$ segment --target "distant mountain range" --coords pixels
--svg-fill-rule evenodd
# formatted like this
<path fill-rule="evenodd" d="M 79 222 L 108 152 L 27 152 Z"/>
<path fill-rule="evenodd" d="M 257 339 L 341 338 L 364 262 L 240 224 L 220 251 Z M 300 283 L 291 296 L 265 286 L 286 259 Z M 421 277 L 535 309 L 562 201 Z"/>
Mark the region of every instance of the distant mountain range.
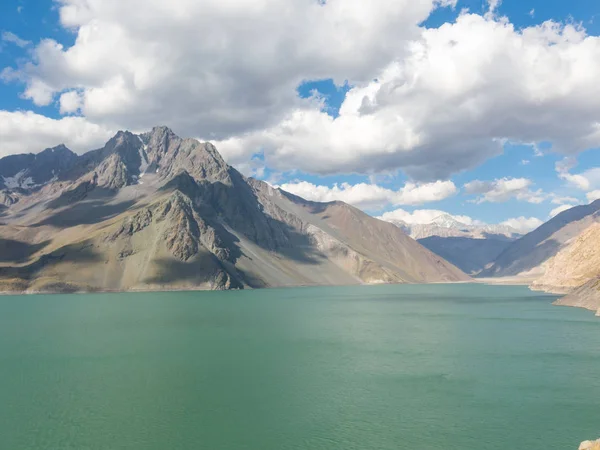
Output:
<path fill-rule="evenodd" d="M 471 275 L 486 278 L 510 278 L 518 282 L 531 283 L 532 289 L 569 295 L 559 300 L 556 304 L 583 307 L 600 312 L 600 199 L 588 205 L 578 206 L 562 212 L 535 230 L 523 236 L 510 227 L 468 225 L 460 222 L 448 215 L 440 216 L 428 224 L 415 225 L 399 221 L 392 222 L 426 247 Z"/>
<path fill-rule="evenodd" d="M 478 225 L 471 225 L 460 222 L 450 215 L 446 214 L 439 216 L 429 223 L 425 224 L 409 224 L 400 220 L 389 220 L 415 239 L 423 239 L 434 236 L 439 237 L 464 237 L 476 239 L 486 239 L 490 238 L 509 239 L 515 239 L 521 236 L 519 232 L 510 226 L 502 225 L 490 225 L 486 224 Z"/>
<path fill-rule="evenodd" d="M 166 127 L 156 127 L 152 131 L 139 135 L 124 131 L 118 133 L 102 148 L 78 156 L 63 146 L 45 150 L 37 155 L 16 155 L 0 159 L 0 292 L 51 292 L 179 289 L 225 289 L 309 285 L 342 285 L 366 283 L 411 283 L 469 281 L 469 277 L 459 269 L 413 240 L 397 227 L 369 216 L 342 202 L 321 203 L 309 202 L 257 180 L 245 177 L 225 162 L 213 145 L 179 137 Z"/>
<path fill-rule="evenodd" d="M 473 225 L 463 223 L 446 214 L 435 218 L 432 222 L 425 224 L 409 224 L 403 221 L 395 220 L 390 221 L 433 252 L 441 256 L 468 274 L 476 275 L 490 265 L 501 252 L 514 240 L 521 236 L 516 229 L 503 225 Z"/>

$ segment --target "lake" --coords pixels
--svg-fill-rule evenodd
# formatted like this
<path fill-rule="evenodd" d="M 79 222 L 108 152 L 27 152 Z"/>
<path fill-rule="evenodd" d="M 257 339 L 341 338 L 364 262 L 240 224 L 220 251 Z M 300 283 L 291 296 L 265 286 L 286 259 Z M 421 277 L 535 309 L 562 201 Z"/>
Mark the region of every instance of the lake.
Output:
<path fill-rule="evenodd" d="M 588 311 L 550 305 L 556 297 L 530 292 L 526 287 L 473 285 L 374 286 L 280 289 L 231 292 L 197 292 L 16 296 L 0 296 L 0 441 L 4 450 L 172 450 L 203 449 L 294 450 L 299 449 L 348 450 L 490 450 L 537 449 L 576 450 L 582 440 L 600 438 L 600 320 Z"/>

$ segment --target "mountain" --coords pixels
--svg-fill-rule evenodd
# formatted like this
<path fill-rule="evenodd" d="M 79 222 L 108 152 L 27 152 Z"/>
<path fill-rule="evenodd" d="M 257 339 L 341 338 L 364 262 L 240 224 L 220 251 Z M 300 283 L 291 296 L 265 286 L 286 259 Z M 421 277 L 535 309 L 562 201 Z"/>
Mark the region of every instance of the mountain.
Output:
<path fill-rule="evenodd" d="M 544 274 L 532 283 L 532 289 L 558 293 L 568 293 L 569 295 L 559 300 L 556 304 L 582 307 L 596 311 L 600 314 L 600 222 L 596 222 L 587 228 L 579 235 L 568 242 L 566 246 L 544 264 Z"/>
<path fill-rule="evenodd" d="M 423 239 L 418 239 L 419 243 L 430 250 L 458 267 L 463 271 L 473 276 L 478 274 L 493 262 L 506 248 L 512 242 L 509 238 L 495 237 L 484 238 L 454 237 L 431 236 Z"/>
<path fill-rule="evenodd" d="M 424 224 L 409 224 L 400 220 L 391 220 L 389 221 L 402 229 L 414 239 L 424 239 L 432 236 L 443 237 L 463 237 L 475 239 L 485 239 L 494 238 L 504 240 L 511 240 L 521 236 L 514 228 L 505 225 L 467 224 L 460 222 L 448 214 L 444 214 L 434 219 L 430 223 Z"/>
<path fill-rule="evenodd" d="M 71 168 L 78 159 L 77 155 L 63 145 L 52 148 L 49 148 L 37 154 L 25 154 L 8 156 L 0 159 L 0 189 L 6 189 L 22 191 L 30 191 L 44 185 L 54 178 L 56 179 L 63 173 Z"/>
<path fill-rule="evenodd" d="M 491 266 L 482 272 L 480 276 L 491 277 L 514 276 L 524 276 L 536 278 L 544 274 L 543 264 L 567 246 L 572 239 L 577 237 L 587 228 L 593 224 L 600 221 L 600 199 L 590 204 L 574 207 L 559 214 L 538 228 L 512 243 L 499 255 Z"/>
<path fill-rule="evenodd" d="M 367 283 L 410 283 L 468 281 L 469 277 L 454 266 L 420 245 L 392 224 L 382 222 L 342 202 L 320 203 L 309 202 L 257 180 L 245 177 L 226 163 L 213 145 L 179 137 L 166 127 L 156 127 L 149 132 L 138 135 L 126 131 L 117 133 L 104 147 L 79 156 L 67 156 L 68 161 L 55 170 L 51 179 L 25 172 L 33 181 L 27 188 L 4 188 L 0 216 L 0 291 L 60 291 L 195 289 L 226 289 L 308 285 L 345 285 Z M 31 169 L 19 164 L 11 172 Z"/>
<path fill-rule="evenodd" d="M 561 213 L 535 230 L 510 244 L 496 259 L 492 265 L 481 273 L 482 276 L 515 276 L 531 281 L 531 289 L 568 295 L 558 300 L 555 304 L 582 307 L 600 312 L 600 199 L 588 205 L 578 206 Z"/>
<path fill-rule="evenodd" d="M 508 226 L 500 225 L 471 225 L 460 222 L 450 215 L 445 214 L 438 217 L 428 224 L 410 224 L 397 220 L 390 221 L 415 239 L 422 245 L 458 267 L 467 274 L 476 275 L 493 262 L 500 253 L 514 240 L 520 236 L 516 230 Z"/>

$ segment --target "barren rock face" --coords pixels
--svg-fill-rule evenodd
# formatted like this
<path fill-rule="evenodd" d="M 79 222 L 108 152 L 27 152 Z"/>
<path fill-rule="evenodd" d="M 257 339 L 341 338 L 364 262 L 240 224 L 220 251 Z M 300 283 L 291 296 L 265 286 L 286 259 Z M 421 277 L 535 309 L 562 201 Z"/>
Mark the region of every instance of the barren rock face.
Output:
<path fill-rule="evenodd" d="M 596 315 L 600 316 L 600 276 L 590 280 L 590 281 L 575 289 L 567 295 L 555 302 L 556 305 L 567 306 L 571 306 L 588 309 L 596 312 Z"/>
<path fill-rule="evenodd" d="M 566 246 L 545 264 L 545 274 L 532 285 L 545 288 L 550 290 L 568 292 L 573 289 L 583 285 L 592 279 L 600 275 L 600 222 L 592 224 L 579 235 L 568 242 Z"/>
<path fill-rule="evenodd" d="M 9 207 L 13 205 L 18 202 L 18 197 L 14 194 L 13 194 L 9 191 L 0 191 L 0 206 L 7 207 Z"/>

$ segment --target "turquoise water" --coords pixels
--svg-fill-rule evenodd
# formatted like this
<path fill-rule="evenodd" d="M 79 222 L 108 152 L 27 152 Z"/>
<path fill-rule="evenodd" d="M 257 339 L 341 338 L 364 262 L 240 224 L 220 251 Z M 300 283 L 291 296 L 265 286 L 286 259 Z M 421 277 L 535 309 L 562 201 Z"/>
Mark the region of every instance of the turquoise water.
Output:
<path fill-rule="evenodd" d="M 600 320 L 588 311 L 551 306 L 554 297 L 533 293 L 522 287 L 471 285 L 430 285 L 285 289 L 236 292 L 198 292 L 0 297 L 0 448 L 14 450 L 143 450 L 232 449 L 271 450 L 322 449 L 332 450 L 399 449 L 455 450 L 576 449 L 581 440 L 600 437 Z"/>

